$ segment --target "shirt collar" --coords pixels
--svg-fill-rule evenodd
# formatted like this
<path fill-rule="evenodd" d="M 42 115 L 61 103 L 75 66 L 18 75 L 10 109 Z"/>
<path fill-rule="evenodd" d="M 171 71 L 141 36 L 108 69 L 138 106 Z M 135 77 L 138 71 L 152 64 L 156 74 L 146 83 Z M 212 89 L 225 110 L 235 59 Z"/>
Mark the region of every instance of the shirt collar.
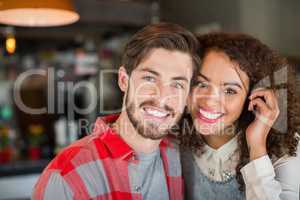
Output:
<path fill-rule="evenodd" d="M 202 155 L 208 159 L 209 158 L 213 158 L 222 160 L 222 162 L 224 162 L 230 158 L 238 148 L 238 144 L 237 139 L 238 138 L 237 134 L 229 141 L 225 144 L 219 148 L 218 149 L 214 149 L 207 145 L 206 144 L 204 148 L 205 152 L 205 153 Z"/>
<path fill-rule="evenodd" d="M 124 141 L 109 125 L 109 124 L 114 122 L 118 119 L 119 115 L 115 115 L 110 115 L 102 117 L 98 117 L 96 121 L 95 126 L 93 130 L 93 135 L 98 136 L 105 146 L 110 154 L 111 157 L 114 158 L 129 159 L 134 153 L 133 149 L 126 143 Z"/>

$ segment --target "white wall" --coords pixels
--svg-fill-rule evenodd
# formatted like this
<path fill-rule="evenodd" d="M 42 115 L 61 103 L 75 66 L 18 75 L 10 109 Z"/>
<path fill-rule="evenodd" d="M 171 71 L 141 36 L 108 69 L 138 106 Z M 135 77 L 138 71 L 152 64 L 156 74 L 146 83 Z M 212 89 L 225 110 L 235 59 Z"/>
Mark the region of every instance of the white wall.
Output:
<path fill-rule="evenodd" d="M 298 0 L 239 0 L 240 14 L 240 30 L 247 33 L 251 34 L 257 37 L 269 45 L 273 48 L 276 49 L 285 55 L 292 56 L 300 56 L 300 11 L 299 13 L 300 5 L 300 1 Z"/>
<path fill-rule="evenodd" d="M 276 49 L 286 56 L 300 56 L 300 0 L 188 0 L 184 1 L 166 0 L 161 0 L 161 14 L 163 20 L 178 23 L 194 31 L 199 26 L 212 23 L 217 23 L 226 31 L 237 31 L 247 33 L 257 37 L 265 43 Z"/>

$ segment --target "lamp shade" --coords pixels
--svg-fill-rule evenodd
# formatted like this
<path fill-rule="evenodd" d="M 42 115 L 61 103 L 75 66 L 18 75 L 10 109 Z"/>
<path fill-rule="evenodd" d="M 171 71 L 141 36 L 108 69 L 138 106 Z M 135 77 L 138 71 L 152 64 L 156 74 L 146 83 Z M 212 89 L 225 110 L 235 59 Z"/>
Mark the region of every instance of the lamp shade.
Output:
<path fill-rule="evenodd" d="M 70 24 L 75 22 L 79 20 L 79 15 L 75 10 L 72 4 L 71 0 L 0 0 L 0 23 L 17 26 L 42 27 L 60 26 Z"/>

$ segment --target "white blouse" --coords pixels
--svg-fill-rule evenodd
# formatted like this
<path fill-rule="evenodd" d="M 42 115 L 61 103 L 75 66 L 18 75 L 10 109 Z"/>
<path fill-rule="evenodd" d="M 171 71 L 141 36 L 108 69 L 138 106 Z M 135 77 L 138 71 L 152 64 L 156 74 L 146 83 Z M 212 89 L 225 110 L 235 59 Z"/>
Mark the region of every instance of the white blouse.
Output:
<path fill-rule="evenodd" d="M 300 200 L 300 144 L 298 145 L 297 157 L 283 157 L 272 162 L 268 155 L 263 156 L 250 162 L 240 170 L 244 179 L 246 187 L 246 200 Z M 235 175 L 235 169 L 238 163 L 239 155 L 238 150 L 237 135 L 235 137 L 218 149 L 214 149 L 206 145 L 205 145 L 203 154 L 199 157 L 194 155 L 197 164 L 203 173 L 212 180 L 217 181 L 225 181 Z"/>

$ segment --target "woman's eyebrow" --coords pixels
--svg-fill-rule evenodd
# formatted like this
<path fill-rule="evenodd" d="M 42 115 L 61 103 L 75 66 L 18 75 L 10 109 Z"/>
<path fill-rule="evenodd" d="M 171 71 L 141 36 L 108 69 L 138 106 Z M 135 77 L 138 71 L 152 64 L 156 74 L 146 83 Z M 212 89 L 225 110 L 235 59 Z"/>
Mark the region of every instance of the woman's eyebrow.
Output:
<path fill-rule="evenodd" d="M 204 75 L 200 73 L 198 75 L 198 79 L 199 77 L 204 79 L 209 82 L 210 82 L 210 79 Z"/>
<path fill-rule="evenodd" d="M 236 86 L 240 88 L 241 90 L 242 88 L 242 86 L 237 82 L 226 82 L 222 85 L 227 86 Z"/>

